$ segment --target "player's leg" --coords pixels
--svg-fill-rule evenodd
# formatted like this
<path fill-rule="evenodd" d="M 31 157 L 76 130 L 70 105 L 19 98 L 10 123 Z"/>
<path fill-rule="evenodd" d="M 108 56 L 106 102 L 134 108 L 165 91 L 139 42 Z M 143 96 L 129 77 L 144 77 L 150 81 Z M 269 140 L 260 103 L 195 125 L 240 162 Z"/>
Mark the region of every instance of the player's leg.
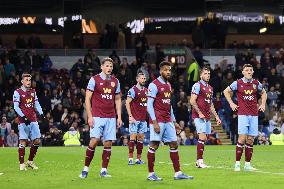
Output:
<path fill-rule="evenodd" d="M 104 145 L 104 147 L 102 155 L 102 166 L 100 174 L 101 177 L 112 177 L 107 172 L 108 165 L 110 160 L 111 154 L 112 141 L 116 140 L 116 119 L 114 118 L 103 118 L 106 119 L 106 120 L 103 133 Z"/>
<path fill-rule="evenodd" d="M 163 141 L 169 143 L 170 151 L 169 149 L 170 155 L 170 157 L 173 164 L 174 172 L 175 170 L 174 178 L 175 180 L 184 179 L 193 179 L 193 177 L 192 176 L 188 176 L 182 172 L 181 173 L 180 166 L 179 155 L 178 148 L 176 132 L 174 124 L 171 122 L 167 123 L 165 123 L 165 131 L 163 135 Z"/>
<path fill-rule="evenodd" d="M 148 165 L 148 171 L 149 173 L 147 179 L 153 181 L 160 181 L 163 179 L 156 175 L 154 171 L 155 157 L 156 150 L 159 148 L 160 141 L 162 140 L 162 136 L 165 130 L 165 126 L 164 123 L 158 123 L 160 127 L 160 133 L 157 133 L 155 132 L 153 124 L 150 124 L 150 143 L 147 155 Z"/>
<path fill-rule="evenodd" d="M 210 134 L 211 132 L 211 123 L 205 119 L 195 118 L 194 121 L 199 138 L 198 140 L 197 147 L 197 156 L 196 167 L 199 168 L 208 168 L 208 166 L 204 164 L 203 158 L 204 148 L 205 143 L 207 139 L 207 138 L 206 134 Z"/>
<path fill-rule="evenodd" d="M 153 181 L 160 181 L 163 179 L 159 177 L 155 174 L 154 170 L 155 158 L 155 154 L 157 150 L 159 147 L 160 141 L 151 141 L 149 147 L 147 155 L 148 165 L 148 174 L 149 172 L 147 179 Z"/>
<path fill-rule="evenodd" d="M 25 147 L 28 139 L 29 129 L 24 123 L 18 125 L 19 133 L 19 145 L 18 152 L 20 167 L 20 171 L 25 171 L 26 169 L 27 171 L 26 166 L 24 162 L 25 152 Z"/>
<path fill-rule="evenodd" d="M 133 157 L 135 142 L 136 140 L 138 127 L 137 126 L 137 122 L 135 123 L 133 123 L 129 125 L 130 140 L 128 144 L 129 152 L 129 156 L 128 165 L 134 165 Z"/>
<path fill-rule="evenodd" d="M 24 171 L 28 170 L 26 168 L 26 166 L 24 162 L 25 152 L 25 148 L 27 141 L 28 140 L 20 140 L 19 143 L 18 153 L 20 166 L 20 171 Z"/>
<path fill-rule="evenodd" d="M 147 130 L 147 123 L 145 122 L 140 122 L 138 128 L 137 143 L 137 153 L 136 164 L 143 164 L 145 163 L 141 160 L 141 156 L 143 151 L 143 148 L 144 134 Z"/>
<path fill-rule="evenodd" d="M 38 168 L 33 161 L 33 160 L 36 155 L 38 148 L 40 144 L 40 138 L 41 136 L 39 126 L 37 122 L 33 122 L 29 125 L 31 133 L 30 131 L 31 136 L 30 137 L 32 141 L 32 144 L 30 150 L 30 154 L 27 163 L 28 167 L 29 167 L 36 170 Z"/>
<path fill-rule="evenodd" d="M 236 154 L 235 171 L 240 171 L 240 161 L 243 153 L 243 149 L 246 139 L 246 137 L 248 133 L 248 129 L 249 121 L 248 116 L 242 115 L 238 115 L 238 135 L 239 133 L 238 141 L 236 145 Z"/>
<path fill-rule="evenodd" d="M 93 126 L 94 127 L 90 128 L 90 141 L 88 146 L 86 150 L 85 156 L 85 160 L 84 167 L 82 171 L 82 172 L 79 177 L 81 178 L 85 178 L 88 176 L 89 168 L 91 162 L 94 156 L 95 150 L 95 149 L 97 145 L 100 140 L 101 134 L 102 136 L 102 131 L 103 129 L 101 125 L 102 125 L 103 122 L 104 121 L 99 118 L 93 118 Z"/>
<path fill-rule="evenodd" d="M 245 156 L 245 163 L 244 170 L 247 171 L 253 171 L 257 170 L 255 168 L 251 166 L 251 160 L 253 152 L 253 144 L 255 136 L 259 135 L 258 134 L 258 117 L 256 116 L 249 116 L 250 126 L 249 124 L 248 130 L 248 134 L 246 138 Z"/>

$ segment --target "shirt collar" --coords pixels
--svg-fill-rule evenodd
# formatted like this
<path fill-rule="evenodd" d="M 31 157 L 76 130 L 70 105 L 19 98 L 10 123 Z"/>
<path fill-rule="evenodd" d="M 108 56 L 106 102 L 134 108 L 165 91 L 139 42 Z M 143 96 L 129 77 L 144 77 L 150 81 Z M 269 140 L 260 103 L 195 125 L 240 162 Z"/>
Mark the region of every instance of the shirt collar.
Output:
<path fill-rule="evenodd" d="M 138 83 L 137 82 L 136 87 L 140 90 L 141 90 L 145 87 L 142 86 Z"/>
<path fill-rule="evenodd" d="M 243 77 L 242 80 L 244 83 L 248 83 L 253 81 L 253 79 L 249 80 L 247 80 L 247 79 Z"/>
<path fill-rule="evenodd" d="M 107 75 L 102 72 L 99 74 L 100 76 L 103 80 L 110 79 L 110 75 L 108 78 Z"/>
<path fill-rule="evenodd" d="M 167 82 L 163 80 L 161 76 L 159 76 L 158 79 L 162 84 L 166 84 Z"/>
<path fill-rule="evenodd" d="M 200 82 L 202 85 L 207 86 L 207 83 L 201 79 Z"/>

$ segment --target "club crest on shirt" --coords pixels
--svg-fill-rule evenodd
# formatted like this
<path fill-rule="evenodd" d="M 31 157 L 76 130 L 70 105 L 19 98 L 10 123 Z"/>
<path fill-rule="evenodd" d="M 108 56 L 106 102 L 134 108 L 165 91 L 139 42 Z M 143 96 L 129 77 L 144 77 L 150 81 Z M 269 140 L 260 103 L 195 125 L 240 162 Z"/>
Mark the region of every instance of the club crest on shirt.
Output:
<path fill-rule="evenodd" d="M 115 87 L 115 82 L 111 82 L 111 87 Z"/>
<path fill-rule="evenodd" d="M 103 85 L 103 83 L 100 83 L 100 85 Z"/>
<path fill-rule="evenodd" d="M 161 91 L 164 91 L 164 88 L 161 88 Z"/>
<path fill-rule="evenodd" d="M 256 89 L 256 85 L 254 83 L 253 85 L 253 89 Z"/>

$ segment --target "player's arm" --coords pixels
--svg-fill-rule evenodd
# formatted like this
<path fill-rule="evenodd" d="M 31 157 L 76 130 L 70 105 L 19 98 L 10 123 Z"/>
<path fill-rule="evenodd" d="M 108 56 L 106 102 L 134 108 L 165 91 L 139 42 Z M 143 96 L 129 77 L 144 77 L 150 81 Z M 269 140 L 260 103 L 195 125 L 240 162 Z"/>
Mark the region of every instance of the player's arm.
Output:
<path fill-rule="evenodd" d="M 19 116 L 24 119 L 25 124 L 28 125 L 32 122 L 26 117 L 22 111 L 19 106 L 20 102 L 20 95 L 16 90 L 13 95 L 13 99 L 14 109 Z"/>
<path fill-rule="evenodd" d="M 261 86 L 263 85 L 259 83 L 258 88 L 259 91 L 262 91 L 260 92 L 261 96 L 261 103 L 259 107 L 259 110 L 263 112 L 265 111 L 266 102 L 267 98 L 267 95 L 266 90 Z"/>
<path fill-rule="evenodd" d="M 154 101 L 158 92 L 158 90 L 155 84 L 151 83 L 149 86 L 148 90 L 147 107 L 147 111 L 153 123 L 154 129 L 156 133 L 159 133 L 160 132 L 160 128 L 157 121 L 154 110 Z"/>
<path fill-rule="evenodd" d="M 93 120 L 91 108 L 92 108 L 91 105 L 91 101 L 94 89 L 95 89 L 95 82 L 94 78 L 91 78 L 89 81 L 88 85 L 87 86 L 86 94 L 85 99 L 85 103 L 87 116 L 88 124 L 91 127 L 93 127 Z"/>
<path fill-rule="evenodd" d="M 238 108 L 238 106 L 234 103 L 232 99 L 233 91 L 237 90 L 237 81 L 235 81 L 223 91 L 224 95 L 230 106 L 233 111 L 236 111 Z"/>
<path fill-rule="evenodd" d="M 122 124 L 122 120 L 121 116 L 122 108 L 121 96 L 120 91 L 120 84 L 118 80 L 118 86 L 117 86 L 115 94 L 116 94 L 115 97 L 115 102 L 117 117 L 117 127 L 120 128 Z"/>
<path fill-rule="evenodd" d="M 135 97 L 135 93 L 133 89 L 130 89 L 128 92 L 126 102 L 126 106 L 127 112 L 129 116 L 129 123 L 133 123 L 135 121 L 132 115 L 131 108 L 130 109 L 130 104 Z"/>
<path fill-rule="evenodd" d="M 177 133 L 179 132 L 180 134 L 181 130 L 180 126 L 176 121 L 176 120 L 172 106 L 171 107 L 171 113 L 170 111 L 171 115 L 171 121 L 173 122 L 176 129 Z"/>
<path fill-rule="evenodd" d="M 210 109 L 216 120 L 218 125 L 222 124 L 221 123 L 221 121 L 216 111 L 213 103 L 211 103 L 211 105 Z"/>
<path fill-rule="evenodd" d="M 20 100 L 20 96 L 18 92 L 16 90 L 13 95 L 13 101 L 14 109 L 16 112 L 20 117 L 24 117 L 25 115 L 24 114 L 21 110 L 19 106 Z"/>
<path fill-rule="evenodd" d="M 45 118 L 43 112 L 42 108 L 38 100 L 38 98 L 35 92 L 35 108 L 36 110 L 42 118 Z"/>
<path fill-rule="evenodd" d="M 195 83 L 192 88 L 191 96 L 190 99 L 190 103 L 193 109 L 198 113 L 200 118 L 205 118 L 205 117 L 202 113 L 198 106 L 197 101 L 198 96 L 200 92 L 200 85 L 199 83 Z"/>

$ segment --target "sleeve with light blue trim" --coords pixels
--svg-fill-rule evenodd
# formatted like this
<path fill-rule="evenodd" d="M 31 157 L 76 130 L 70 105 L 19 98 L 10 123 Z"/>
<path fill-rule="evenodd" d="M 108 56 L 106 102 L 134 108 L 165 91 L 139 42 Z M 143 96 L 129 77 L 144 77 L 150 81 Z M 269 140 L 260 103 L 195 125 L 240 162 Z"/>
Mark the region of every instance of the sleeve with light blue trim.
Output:
<path fill-rule="evenodd" d="M 35 107 L 38 113 L 41 115 L 43 114 L 43 111 L 41 106 L 38 100 L 38 98 L 35 92 Z"/>
<path fill-rule="evenodd" d="M 172 106 L 171 107 L 171 121 L 175 122 L 176 121 L 175 117 Z"/>
<path fill-rule="evenodd" d="M 191 93 L 198 95 L 199 95 L 200 91 L 200 83 L 196 82 L 198 83 L 196 83 L 192 86 L 192 90 Z"/>
<path fill-rule="evenodd" d="M 149 97 L 156 98 L 156 96 L 158 92 L 157 86 L 153 83 L 150 83 L 149 87 L 148 88 L 148 92 L 147 96 Z"/>
<path fill-rule="evenodd" d="M 88 83 L 87 88 L 87 89 L 91 91 L 94 91 L 95 87 L 95 81 L 93 77 L 91 78 L 90 79 Z"/>
<path fill-rule="evenodd" d="M 236 91 L 237 89 L 237 81 L 235 81 L 229 86 L 232 91 Z"/>
<path fill-rule="evenodd" d="M 14 91 L 13 98 L 14 109 L 16 112 L 20 117 L 24 117 L 25 116 L 21 110 L 19 106 L 20 100 L 20 94 L 16 91 Z"/>
<path fill-rule="evenodd" d="M 133 99 L 135 98 L 135 92 L 133 88 L 131 88 L 128 92 L 127 97 L 129 97 Z"/>
<path fill-rule="evenodd" d="M 147 110 L 149 114 L 151 119 L 154 120 L 156 120 L 156 118 L 153 105 L 154 104 L 154 100 L 156 99 L 149 97 L 148 96 L 147 105 Z"/>
<path fill-rule="evenodd" d="M 120 83 L 118 79 L 117 81 L 117 87 L 115 93 L 115 94 L 119 94 L 120 92 Z"/>
<path fill-rule="evenodd" d="M 258 92 L 262 92 L 263 88 L 264 90 L 262 83 L 261 84 L 258 80 Z"/>

